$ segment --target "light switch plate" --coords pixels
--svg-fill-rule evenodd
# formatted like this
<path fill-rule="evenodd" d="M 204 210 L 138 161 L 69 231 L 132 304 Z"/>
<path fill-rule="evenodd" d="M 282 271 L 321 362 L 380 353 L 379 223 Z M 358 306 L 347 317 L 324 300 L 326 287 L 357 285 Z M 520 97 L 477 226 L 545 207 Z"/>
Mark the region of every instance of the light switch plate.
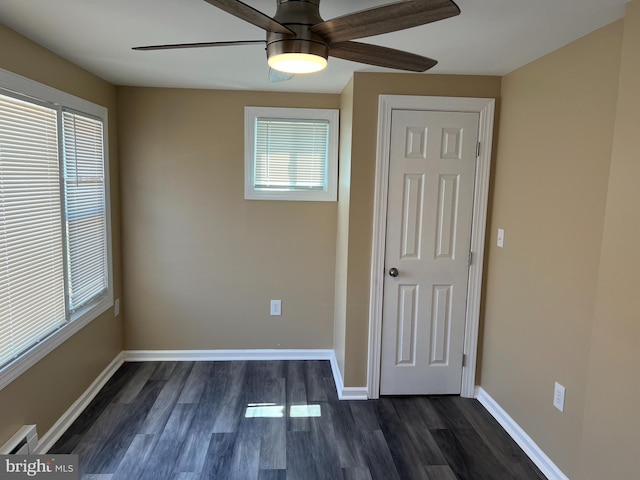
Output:
<path fill-rule="evenodd" d="M 562 412 L 564 411 L 565 393 L 566 390 L 564 386 L 561 385 L 557 382 L 555 382 L 553 404 L 555 408 Z"/>
<path fill-rule="evenodd" d="M 501 248 L 503 248 L 504 244 L 504 229 L 499 228 L 498 230 L 497 239 L 497 246 Z"/>

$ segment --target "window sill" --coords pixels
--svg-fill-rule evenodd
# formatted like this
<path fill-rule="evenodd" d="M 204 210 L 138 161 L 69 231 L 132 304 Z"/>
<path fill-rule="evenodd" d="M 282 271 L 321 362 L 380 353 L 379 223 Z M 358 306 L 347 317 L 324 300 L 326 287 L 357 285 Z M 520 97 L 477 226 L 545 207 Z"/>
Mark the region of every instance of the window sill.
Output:
<path fill-rule="evenodd" d="M 251 190 L 245 192 L 245 200 L 258 200 L 281 201 L 303 201 L 326 202 L 337 202 L 337 191 L 283 191 L 272 191 L 268 192 L 262 191 Z"/>

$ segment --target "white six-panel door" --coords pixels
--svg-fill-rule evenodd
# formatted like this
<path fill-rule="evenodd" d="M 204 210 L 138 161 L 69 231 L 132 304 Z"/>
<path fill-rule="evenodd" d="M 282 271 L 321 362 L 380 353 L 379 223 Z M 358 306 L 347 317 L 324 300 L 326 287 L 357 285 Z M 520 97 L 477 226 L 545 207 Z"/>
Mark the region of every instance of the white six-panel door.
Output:
<path fill-rule="evenodd" d="M 473 198 L 479 114 L 473 113 L 396 110 L 392 113 L 385 264 L 386 274 L 384 284 L 381 355 L 380 393 L 384 395 L 403 394 L 460 394 L 461 383 Z"/>

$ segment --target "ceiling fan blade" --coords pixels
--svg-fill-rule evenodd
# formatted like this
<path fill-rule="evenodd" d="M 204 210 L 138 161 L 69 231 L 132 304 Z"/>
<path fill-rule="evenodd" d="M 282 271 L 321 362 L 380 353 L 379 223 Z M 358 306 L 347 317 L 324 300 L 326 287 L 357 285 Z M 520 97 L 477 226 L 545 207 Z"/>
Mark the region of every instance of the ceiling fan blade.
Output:
<path fill-rule="evenodd" d="M 238 0 L 205 0 L 206 2 L 227 12 L 245 21 L 270 32 L 285 34 L 294 34 L 291 30 L 263 13 L 244 3 Z"/>
<path fill-rule="evenodd" d="M 331 45 L 329 55 L 346 60 L 377 66 L 402 70 L 416 72 L 423 72 L 431 68 L 437 64 L 436 60 L 400 50 L 374 45 L 356 42 L 342 42 Z"/>
<path fill-rule="evenodd" d="M 331 43 L 335 43 L 402 30 L 452 17 L 460 14 L 460 8 L 451 0 L 407 0 L 364 10 L 332 19 L 313 26 L 311 31 L 323 37 Z"/>
<path fill-rule="evenodd" d="M 266 45 L 266 40 L 248 40 L 246 41 L 234 41 L 212 42 L 189 43 L 177 44 L 153 45 L 147 46 L 133 47 L 132 50 L 144 51 L 151 50 L 181 49 L 190 48 L 208 47 L 231 46 L 235 46 L 259 44 Z"/>

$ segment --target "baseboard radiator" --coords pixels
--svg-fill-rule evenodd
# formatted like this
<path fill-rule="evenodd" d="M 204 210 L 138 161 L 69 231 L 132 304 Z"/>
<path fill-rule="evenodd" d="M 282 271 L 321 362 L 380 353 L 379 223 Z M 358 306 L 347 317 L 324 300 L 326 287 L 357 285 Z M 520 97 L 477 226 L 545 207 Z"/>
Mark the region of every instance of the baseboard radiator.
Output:
<path fill-rule="evenodd" d="M 34 453 L 38 443 L 38 439 L 36 425 L 25 425 L 0 448 L 0 454 L 32 454 Z"/>

